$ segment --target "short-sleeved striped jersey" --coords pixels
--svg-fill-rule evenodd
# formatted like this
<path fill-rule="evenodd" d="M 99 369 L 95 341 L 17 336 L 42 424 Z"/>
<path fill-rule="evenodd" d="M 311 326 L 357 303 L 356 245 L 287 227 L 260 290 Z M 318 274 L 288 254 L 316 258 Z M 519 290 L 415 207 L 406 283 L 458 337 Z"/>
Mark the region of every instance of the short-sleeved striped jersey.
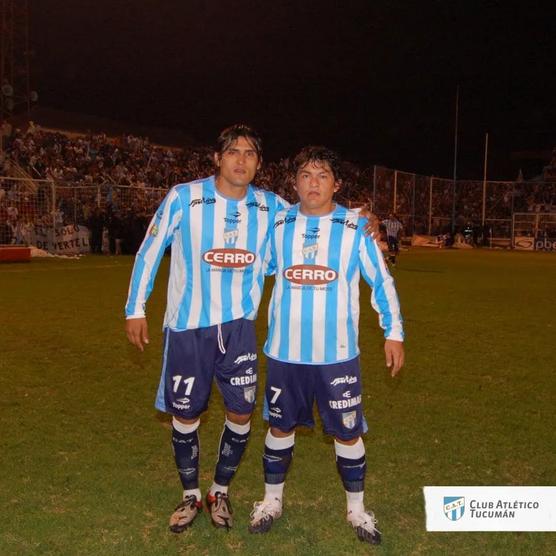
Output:
<path fill-rule="evenodd" d="M 403 226 L 399 220 L 395 219 L 389 219 L 382 220 L 382 223 L 386 229 L 387 236 L 397 238 L 400 231 L 403 230 Z"/>
<path fill-rule="evenodd" d="M 297 205 L 278 212 L 271 237 L 271 259 L 269 272 L 275 272 L 275 284 L 269 308 L 269 331 L 264 350 L 269 357 L 283 361 L 308 364 L 330 364 L 354 358 L 358 355 L 359 283 L 361 273 L 372 288 L 371 304 L 379 314 L 379 324 L 385 331 L 386 339 L 403 340 L 402 320 L 395 286 L 376 241 L 364 235 L 363 228 L 366 221 L 350 210 L 337 204 L 333 213 L 323 216 L 304 216 Z"/>
<path fill-rule="evenodd" d="M 273 223 L 276 212 L 289 204 L 275 194 L 249 185 L 246 196 L 240 200 L 227 198 L 218 192 L 213 176 L 202 180 L 173 187 L 160 205 L 150 223 L 147 234 L 137 254 L 132 274 L 125 312 L 128 318 L 144 316 L 146 302 L 152 289 L 156 273 L 166 247 L 171 245 L 171 259 L 164 326 L 176 330 L 182 330 L 206 327 L 240 318 L 255 319 L 264 282 L 263 261 L 267 247 L 269 226 Z"/>

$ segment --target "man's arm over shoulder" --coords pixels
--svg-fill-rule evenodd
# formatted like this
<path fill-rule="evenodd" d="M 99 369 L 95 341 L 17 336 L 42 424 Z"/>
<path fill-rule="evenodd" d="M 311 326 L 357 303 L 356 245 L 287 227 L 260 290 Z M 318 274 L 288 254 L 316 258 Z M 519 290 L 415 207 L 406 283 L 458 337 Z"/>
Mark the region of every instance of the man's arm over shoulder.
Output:
<path fill-rule="evenodd" d="M 264 272 L 267 276 L 276 274 L 277 263 L 277 259 L 276 236 L 275 232 L 277 227 L 284 223 L 287 216 L 292 206 L 288 204 L 286 207 L 280 207 L 275 214 L 273 219 L 270 220 L 267 238 L 267 249 L 264 264 Z"/>
<path fill-rule="evenodd" d="M 364 205 L 363 207 L 356 209 L 349 209 L 351 210 L 359 215 L 359 225 L 362 225 L 364 236 L 370 236 L 374 239 L 378 240 L 380 237 L 379 227 L 380 225 L 380 221 L 376 214 L 373 213 L 368 205 Z"/>
<path fill-rule="evenodd" d="M 274 213 L 276 213 L 284 209 L 289 209 L 292 205 L 286 200 L 277 194 L 273 192 L 266 192 L 272 199 L 272 200 L 274 207 Z"/>

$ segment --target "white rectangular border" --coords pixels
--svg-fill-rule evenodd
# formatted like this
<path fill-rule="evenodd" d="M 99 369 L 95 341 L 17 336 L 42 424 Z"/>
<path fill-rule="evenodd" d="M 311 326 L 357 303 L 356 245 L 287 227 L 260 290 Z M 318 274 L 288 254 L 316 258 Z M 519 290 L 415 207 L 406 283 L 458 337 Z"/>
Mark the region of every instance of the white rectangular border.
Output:
<path fill-rule="evenodd" d="M 427 531 L 451 532 L 472 531 L 556 531 L 556 487 L 520 486 L 427 486 L 423 488 L 425 501 Z M 465 497 L 463 516 L 454 521 L 444 514 L 444 497 Z"/>

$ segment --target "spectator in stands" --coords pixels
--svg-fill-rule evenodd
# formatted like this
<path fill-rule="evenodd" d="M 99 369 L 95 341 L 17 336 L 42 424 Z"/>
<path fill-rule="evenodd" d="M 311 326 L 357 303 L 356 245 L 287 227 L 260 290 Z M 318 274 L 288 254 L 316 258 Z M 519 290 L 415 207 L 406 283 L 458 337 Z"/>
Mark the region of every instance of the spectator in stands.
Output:
<path fill-rule="evenodd" d="M 104 215 L 101 209 L 98 206 L 94 208 L 87 224 L 90 232 L 90 239 L 91 253 L 98 254 L 102 253 L 102 241 L 104 225 Z"/>
<path fill-rule="evenodd" d="M 52 208 L 50 186 L 41 186 L 34 193 L 28 188 L 22 188 L 13 181 L 0 181 L 0 196 L 16 213 L 15 218 L 11 215 L 10 229 L 22 228 L 31 219 L 33 223 L 47 226 L 90 222 L 95 205 L 107 206 L 120 212 L 120 221 L 124 221 L 122 232 L 122 250 L 133 253 L 144 234 L 145 220 L 151 215 L 163 195 L 151 188 L 166 188 L 176 183 L 193 181 L 212 172 L 212 150 L 207 147 L 170 148 L 154 145 L 146 138 L 128 134 L 115 139 L 101 133 L 88 133 L 79 136 L 49 131 L 31 123 L 29 130 L 11 129 L 4 136 L 4 152 L 0 154 L 0 176 L 9 176 L 19 167 L 33 178 L 48 179 L 59 185 L 83 186 L 76 196 L 57 198 L 57 206 Z M 513 212 L 548 212 L 556 209 L 556 182 L 539 184 L 521 183 L 501 183 L 487 188 L 487 219 L 499 222 L 491 232 L 496 236 L 505 232 Z M 394 171 L 385 169 L 378 173 L 347 163 L 343 169 L 344 176 L 339 201 L 348 206 L 362 206 L 373 191 L 373 210 L 386 215 L 392 204 Z M 259 172 L 258 185 L 268 189 L 291 201 L 291 184 L 290 159 L 267 163 Z M 432 234 L 443 234 L 442 227 L 451 214 L 453 181 L 435 178 L 432 208 L 433 219 Z M 478 219 L 482 205 L 482 184 L 470 183 L 458 190 L 458 209 L 460 230 L 468 219 Z M 413 209 L 406 176 L 399 172 L 397 205 L 408 216 Z M 416 210 L 414 230 L 418 232 L 428 230 L 429 215 L 424 216 L 422 208 Z M 118 185 L 134 189 L 122 196 L 124 189 Z M 490 242 L 486 233 L 480 233 L 484 242 Z M 112 235 L 112 247 L 116 251 L 115 239 Z M 0 222 L 7 225 L 7 215 Z M 406 225 L 414 222 L 405 217 Z"/>
<path fill-rule="evenodd" d="M 106 222 L 109 238 L 109 250 L 111 255 L 121 255 L 122 251 L 121 247 L 122 241 L 122 228 L 123 224 L 119 212 L 110 210 L 107 214 Z"/>
<path fill-rule="evenodd" d="M 8 223 L 8 214 L 6 205 L 2 198 L 0 198 L 0 244 L 11 244 L 12 240 L 12 231 L 11 227 Z"/>

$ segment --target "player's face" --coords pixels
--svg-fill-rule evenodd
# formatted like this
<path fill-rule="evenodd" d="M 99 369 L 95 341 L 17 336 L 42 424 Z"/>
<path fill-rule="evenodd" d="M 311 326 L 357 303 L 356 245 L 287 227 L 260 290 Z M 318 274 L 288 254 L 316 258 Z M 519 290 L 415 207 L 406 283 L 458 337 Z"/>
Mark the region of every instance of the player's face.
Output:
<path fill-rule="evenodd" d="M 219 170 L 217 180 L 217 184 L 222 193 L 234 197 L 243 196 L 247 187 L 253 180 L 257 171 L 260 167 L 261 162 L 254 146 L 246 137 L 239 137 L 222 153 L 215 153 L 214 158 L 215 164 Z"/>
<path fill-rule="evenodd" d="M 296 184 L 295 188 L 298 194 L 300 201 L 300 206 L 302 213 L 310 215 L 323 215 L 332 211 L 334 206 L 333 197 L 334 193 L 339 189 L 339 184 L 336 180 L 328 162 L 310 161 L 298 169 L 296 176 Z"/>

